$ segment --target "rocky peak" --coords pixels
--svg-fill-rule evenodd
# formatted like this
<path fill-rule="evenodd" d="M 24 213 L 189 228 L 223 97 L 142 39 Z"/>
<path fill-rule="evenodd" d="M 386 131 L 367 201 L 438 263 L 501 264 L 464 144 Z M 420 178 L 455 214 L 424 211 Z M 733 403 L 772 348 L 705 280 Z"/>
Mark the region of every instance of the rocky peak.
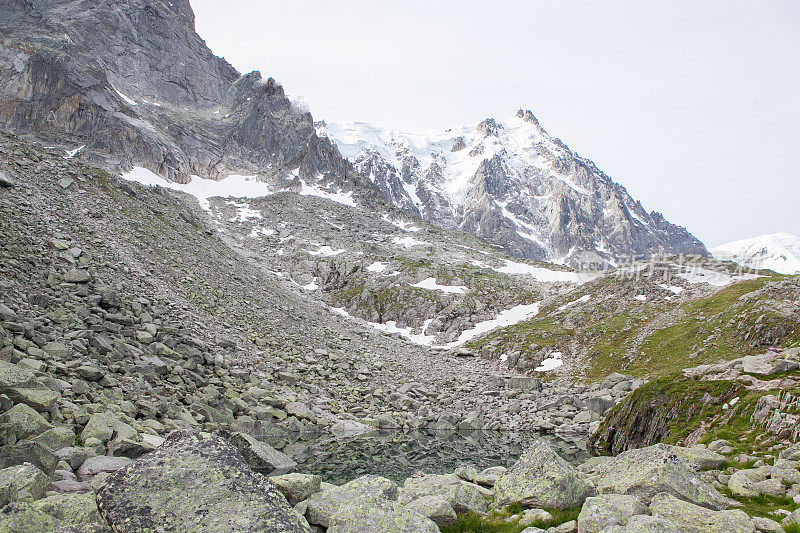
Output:
<path fill-rule="evenodd" d="M 195 28 L 195 16 L 190 4 L 189 0 L 171 0 L 173 1 L 166 3 L 179 18 L 187 28 L 194 32 Z"/>
<path fill-rule="evenodd" d="M 493 136 L 497 136 L 498 132 L 498 125 L 495 120 L 491 118 L 488 118 L 478 124 L 476 130 L 482 133 L 484 137 Z"/>

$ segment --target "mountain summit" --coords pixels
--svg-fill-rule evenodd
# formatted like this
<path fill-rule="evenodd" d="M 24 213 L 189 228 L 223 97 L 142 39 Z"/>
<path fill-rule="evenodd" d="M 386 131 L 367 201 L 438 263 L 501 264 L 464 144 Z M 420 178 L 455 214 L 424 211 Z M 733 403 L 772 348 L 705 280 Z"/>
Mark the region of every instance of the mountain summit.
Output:
<path fill-rule="evenodd" d="M 341 151 L 379 190 L 384 197 L 397 206 L 440 227 L 461 229 L 497 244 L 513 255 L 563 264 L 612 264 L 626 257 L 647 257 L 667 253 L 707 254 L 706 247 L 683 228 L 667 222 L 660 213 L 647 211 L 621 186 L 596 167 L 593 162 L 576 154 L 560 140 L 549 135 L 530 111 L 519 110 L 514 117 L 500 122 L 489 118 L 476 125 L 453 128 L 440 132 L 404 132 L 380 128 L 363 123 L 321 125 L 320 131 L 333 139 Z"/>

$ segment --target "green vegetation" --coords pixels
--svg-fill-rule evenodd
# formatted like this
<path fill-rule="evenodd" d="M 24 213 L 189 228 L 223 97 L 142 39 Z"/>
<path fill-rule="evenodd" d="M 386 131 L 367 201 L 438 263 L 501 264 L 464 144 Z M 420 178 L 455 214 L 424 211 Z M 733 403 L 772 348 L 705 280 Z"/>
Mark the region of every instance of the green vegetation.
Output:
<path fill-rule="evenodd" d="M 800 507 L 791 498 L 769 496 L 763 495 L 755 497 L 749 498 L 738 497 L 733 495 L 728 487 L 723 486 L 718 489 L 725 495 L 735 500 L 741 504 L 741 508 L 749 515 L 753 517 L 762 517 L 775 519 L 773 512 L 777 509 L 783 509 L 792 512 Z M 784 528 L 788 532 L 792 530 Z M 800 526 L 797 530 L 800 531 Z"/>
<path fill-rule="evenodd" d="M 441 528 L 441 533 L 518 533 L 528 527 L 546 528 L 559 525 L 577 519 L 581 508 L 573 508 L 564 510 L 554 509 L 545 509 L 553 516 L 552 520 L 536 520 L 526 526 L 518 524 L 522 516 L 515 516 L 521 514 L 524 510 L 521 505 L 516 504 L 501 511 L 495 511 L 485 517 L 472 513 L 467 513 L 459 516 L 457 522 L 451 525 Z"/>

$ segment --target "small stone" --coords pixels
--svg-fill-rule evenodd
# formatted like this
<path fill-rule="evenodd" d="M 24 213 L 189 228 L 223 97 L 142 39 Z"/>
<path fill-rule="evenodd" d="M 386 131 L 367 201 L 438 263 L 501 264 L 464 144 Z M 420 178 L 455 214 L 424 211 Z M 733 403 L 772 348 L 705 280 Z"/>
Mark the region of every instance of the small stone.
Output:
<path fill-rule="evenodd" d="M 92 276 L 87 270 L 81 269 L 71 269 L 66 273 L 64 277 L 64 281 L 68 283 L 79 284 L 83 284 L 88 283 L 92 280 Z"/>

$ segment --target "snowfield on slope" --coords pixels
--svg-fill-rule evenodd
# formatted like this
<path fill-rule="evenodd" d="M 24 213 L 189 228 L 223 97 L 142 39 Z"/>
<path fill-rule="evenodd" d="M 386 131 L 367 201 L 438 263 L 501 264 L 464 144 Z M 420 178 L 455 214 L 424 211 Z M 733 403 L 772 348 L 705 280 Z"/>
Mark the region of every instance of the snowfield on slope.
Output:
<path fill-rule="evenodd" d="M 800 274 L 800 237 L 787 233 L 776 233 L 732 242 L 715 247 L 710 250 L 715 259 L 725 261 L 729 260 L 750 268 L 759 269 L 768 269 L 781 274 Z"/>

